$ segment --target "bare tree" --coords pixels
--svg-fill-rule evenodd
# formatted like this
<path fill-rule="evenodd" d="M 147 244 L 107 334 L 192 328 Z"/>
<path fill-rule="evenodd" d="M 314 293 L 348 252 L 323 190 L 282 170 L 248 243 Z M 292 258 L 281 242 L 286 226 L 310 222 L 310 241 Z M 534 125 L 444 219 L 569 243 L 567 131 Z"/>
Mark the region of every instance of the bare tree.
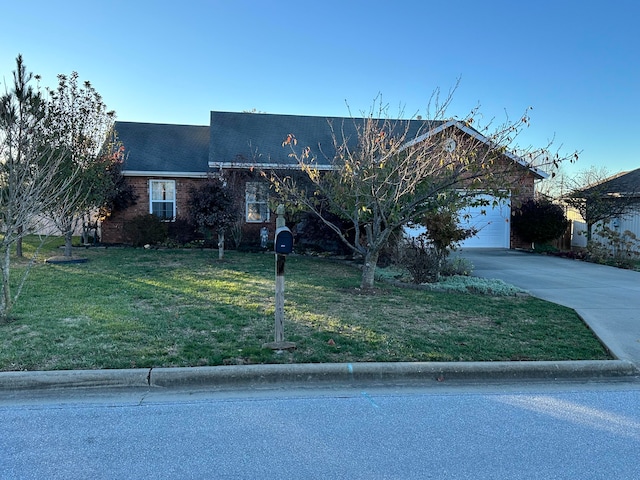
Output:
<path fill-rule="evenodd" d="M 587 226 L 587 242 L 592 239 L 593 226 L 599 222 L 605 221 L 615 218 L 619 218 L 629 215 L 640 203 L 638 187 L 631 185 L 618 185 L 616 179 L 622 175 L 611 175 L 606 167 L 591 166 L 589 169 L 583 170 L 576 175 L 566 179 L 568 193 L 561 198 L 565 203 L 579 212 Z"/>
<path fill-rule="evenodd" d="M 508 121 L 490 133 L 488 127 L 478 130 L 473 128 L 476 110 L 463 120 L 446 119 L 445 112 L 451 100 L 451 95 L 441 104 L 436 91 L 434 95 L 434 114 L 428 119 L 395 120 L 388 117 L 388 108 L 377 99 L 368 113 L 360 118 L 351 118 L 348 124 L 330 125 L 334 145 L 331 153 L 316 152 L 309 146 L 298 147 L 294 132 L 288 135 L 282 145 L 288 146 L 311 187 L 295 180 L 295 176 L 283 176 L 271 172 L 270 177 L 277 192 L 289 201 L 302 205 L 314 213 L 330 228 L 337 233 L 345 245 L 364 259 L 361 288 L 372 288 L 378 257 L 393 232 L 411 222 L 415 222 L 428 213 L 449 205 L 463 205 L 478 202 L 476 192 L 490 193 L 499 199 L 509 194 L 504 185 L 515 185 L 528 174 L 530 165 L 511 154 L 508 148 L 523 127 L 529 124 L 529 116 L 525 115 L 513 122 Z M 329 212 L 349 220 L 356 235 L 350 240 L 330 218 Z M 531 157 L 548 166 L 559 164 L 563 159 L 558 156 L 542 158 L 532 152 Z M 317 159 L 323 154 L 333 167 L 325 172 L 319 171 Z"/>
<path fill-rule="evenodd" d="M 53 147 L 45 140 L 44 131 L 45 101 L 40 93 L 30 85 L 34 75 L 27 72 L 22 57 L 18 56 L 16 62 L 16 69 L 13 73 L 13 86 L 5 88 L 5 92 L 0 99 L 0 223 L 4 232 L 0 244 L 0 267 L 2 271 L 0 302 L 0 320 L 6 321 L 19 296 L 30 269 L 37 257 L 37 249 L 19 282 L 15 292 L 11 291 L 10 275 L 11 271 L 11 247 L 24 237 L 38 230 L 38 221 L 42 219 L 43 215 L 67 189 L 73 178 L 73 172 L 65 178 L 55 175 L 66 153 L 63 149 Z"/>

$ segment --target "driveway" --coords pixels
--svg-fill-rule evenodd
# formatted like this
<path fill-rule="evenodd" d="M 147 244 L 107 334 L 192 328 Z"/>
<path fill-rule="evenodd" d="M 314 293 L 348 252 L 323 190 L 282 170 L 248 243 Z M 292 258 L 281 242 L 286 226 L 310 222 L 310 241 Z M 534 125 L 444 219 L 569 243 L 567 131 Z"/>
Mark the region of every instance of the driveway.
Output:
<path fill-rule="evenodd" d="M 496 278 L 524 289 L 536 297 L 573 308 L 584 320 L 618 359 L 632 361 L 636 366 L 640 367 L 640 272 L 621 269 L 579 261 L 502 249 L 464 249 L 457 253 L 472 262 L 474 266 L 473 275 L 488 278 Z"/>

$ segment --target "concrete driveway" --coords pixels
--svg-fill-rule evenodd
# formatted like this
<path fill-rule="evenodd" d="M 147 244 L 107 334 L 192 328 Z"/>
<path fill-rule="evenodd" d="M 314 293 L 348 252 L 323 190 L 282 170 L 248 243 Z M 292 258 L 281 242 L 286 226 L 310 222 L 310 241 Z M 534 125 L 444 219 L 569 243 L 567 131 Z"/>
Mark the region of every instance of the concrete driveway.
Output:
<path fill-rule="evenodd" d="M 636 366 L 640 368 L 640 272 L 626 270 L 579 261 L 502 249 L 464 249 L 456 254 L 471 261 L 475 267 L 472 275 L 488 278 L 496 278 L 524 289 L 536 297 L 573 308 L 580 315 L 596 334 L 619 359 L 633 362 Z"/>

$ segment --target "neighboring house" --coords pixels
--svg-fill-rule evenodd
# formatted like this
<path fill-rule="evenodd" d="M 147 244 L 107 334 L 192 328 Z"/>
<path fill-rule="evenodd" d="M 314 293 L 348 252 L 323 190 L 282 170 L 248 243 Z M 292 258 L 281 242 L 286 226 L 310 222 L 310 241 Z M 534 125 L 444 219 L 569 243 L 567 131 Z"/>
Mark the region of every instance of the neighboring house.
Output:
<path fill-rule="evenodd" d="M 604 221 L 596 222 L 592 229 L 595 234 L 599 227 L 606 226 L 621 234 L 628 231 L 640 238 L 640 168 L 632 171 L 619 173 L 595 185 L 590 186 L 582 191 L 587 202 L 587 209 L 590 202 L 598 203 L 593 207 L 611 216 Z M 568 217 L 572 222 L 572 247 L 587 247 L 587 226 L 585 221 L 575 209 L 570 209 Z"/>
<path fill-rule="evenodd" d="M 356 141 L 357 137 L 353 118 L 222 112 L 212 111 L 209 126 L 197 126 L 120 122 L 116 122 L 115 128 L 127 151 L 122 173 L 133 187 L 138 198 L 136 204 L 125 211 L 115 213 L 102 224 L 102 241 L 110 243 L 124 242 L 123 227 L 127 221 L 140 214 L 153 213 L 168 221 L 186 217 L 187 202 L 190 188 L 210 175 L 222 174 L 236 192 L 244 209 L 242 229 L 244 242 L 259 243 L 261 227 L 267 227 L 273 237 L 275 222 L 268 200 L 269 184 L 261 175 L 262 171 L 299 170 L 296 160 L 289 155 L 292 151 L 282 146 L 287 134 L 294 134 L 300 147 L 308 146 L 313 149 L 319 170 L 330 170 L 334 150 L 332 127 L 342 139 L 342 133 Z M 511 234 L 510 226 L 511 204 L 533 196 L 534 182 L 547 176 L 538 170 L 529 168 L 522 159 L 507 152 L 504 160 L 516 164 L 523 172 L 512 185 L 505 185 L 505 190 L 518 192 L 516 196 L 494 208 L 487 207 L 470 211 L 468 224 L 479 229 L 479 236 L 466 242 L 465 246 L 510 248 L 521 245 Z M 432 122 L 425 129 L 425 122 L 401 120 L 409 130 L 408 138 L 422 138 L 455 129 L 486 143 L 490 142 L 475 130 L 458 121 Z"/>

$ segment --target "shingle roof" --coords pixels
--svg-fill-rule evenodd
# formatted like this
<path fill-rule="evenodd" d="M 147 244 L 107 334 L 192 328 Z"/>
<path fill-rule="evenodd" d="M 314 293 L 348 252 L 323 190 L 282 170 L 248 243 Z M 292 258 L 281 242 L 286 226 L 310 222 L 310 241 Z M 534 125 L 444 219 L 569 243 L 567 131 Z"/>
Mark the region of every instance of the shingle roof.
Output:
<path fill-rule="evenodd" d="M 356 118 L 250 113 L 238 113 L 211 111 L 211 131 L 209 157 L 211 164 L 231 164 L 235 166 L 250 165 L 256 166 L 267 165 L 297 165 L 296 161 L 288 155 L 292 152 L 288 147 L 284 148 L 282 144 L 289 134 L 293 134 L 297 141 L 298 150 L 308 146 L 316 157 L 319 165 L 328 165 L 335 153 L 331 129 L 332 125 L 338 139 L 342 140 L 342 130 L 349 140 L 357 141 L 356 125 L 362 125 L 364 120 Z M 400 132 L 409 121 L 409 138 L 413 138 L 420 130 L 425 128 L 425 122 L 404 120 L 395 125 Z"/>
<path fill-rule="evenodd" d="M 618 174 L 598 184 L 583 190 L 583 192 L 588 193 L 592 191 L 596 191 L 601 194 L 617 194 L 629 196 L 640 196 L 640 168 L 629 172 Z"/>
<path fill-rule="evenodd" d="M 116 131 L 125 148 L 126 159 L 122 169 L 126 172 L 178 172 L 186 174 L 202 174 L 208 172 L 209 146 L 209 126 L 200 126 L 123 122 L 119 121 L 115 123 Z"/>
<path fill-rule="evenodd" d="M 186 175 L 202 176 L 217 166 L 242 168 L 253 167 L 272 168 L 276 166 L 297 166 L 296 160 L 290 157 L 291 149 L 281 145 L 290 133 L 296 137 L 298 151 L 309 146 L 320 167 L 330 165 L 334 155 L 332 127 L 339 142 L 343 136 L 355 145 L 358 138 L 356 128 L 364 125 L 365 119 L 361 118 L 225 112 L 211 111 L 210 126 L 202 126 L 124 122 L 116 121 L 115 128 L 125 147 L 126 157 L 123 173 L 131 175 L 168 173 Z M 408 129 L 406 138 L 411 141 L 431 131 L 435 132 L 455 126 L 483 141 L 489 141 L 470 127 L 455 121 L 391 120 L 398 135 Z M 511 156 L 512 160 L 525 164 L 521 159 Z M 542 176 L 540 172 L 533 170 L 534 175 Z"/>

